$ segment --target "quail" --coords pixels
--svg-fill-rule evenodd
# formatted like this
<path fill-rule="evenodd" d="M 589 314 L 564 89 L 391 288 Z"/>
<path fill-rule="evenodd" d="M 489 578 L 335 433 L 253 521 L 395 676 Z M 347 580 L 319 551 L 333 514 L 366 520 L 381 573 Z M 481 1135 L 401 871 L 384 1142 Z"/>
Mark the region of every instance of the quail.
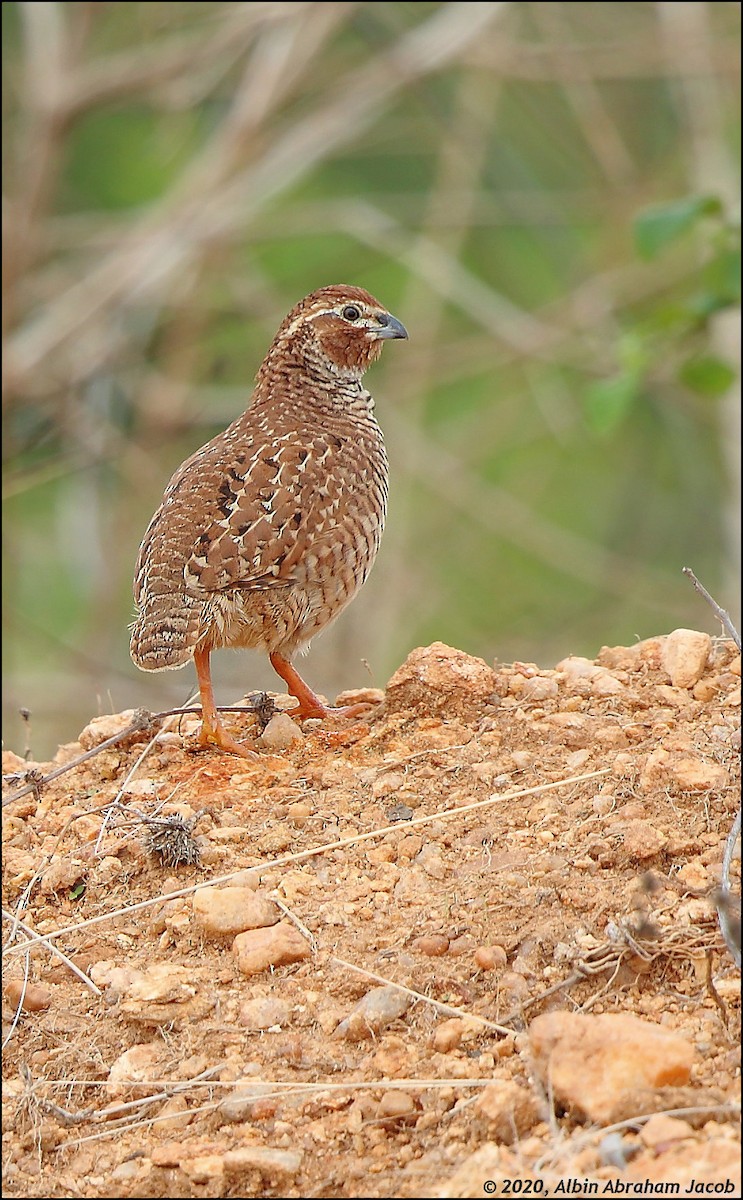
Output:
<path fill-rule="evenodd" d="M 261 649 L 298 703 L 289 713 L 298 718 L 358 715 L 358 706 L 334 709 L 325 706 L 292 666 L 292 657 L 347 606 L 367 578 L 378 550 L 385 521 L 388 486 L 388 461 L 372 398 L 361 382 L 364 372 L 380 355 L 385 340 L 407 338 L 405 327 L 365 290 L 348 284 L 321 288 L 300 301 L 282 322 L 259 369 L 250 405 L 232 424 L 189 457 L 173 475 L 142 540 L 135 570 L 134 593 L 137 615 L 131 631 L 131 656 L 139 669 L 155 671 L 179 668 L 194 659 L 203 714 L 199 741 L 248 758 L 251 753 L 224 730 L 215 705 L 210 668 L 211 651 L 225 647 Z"/>

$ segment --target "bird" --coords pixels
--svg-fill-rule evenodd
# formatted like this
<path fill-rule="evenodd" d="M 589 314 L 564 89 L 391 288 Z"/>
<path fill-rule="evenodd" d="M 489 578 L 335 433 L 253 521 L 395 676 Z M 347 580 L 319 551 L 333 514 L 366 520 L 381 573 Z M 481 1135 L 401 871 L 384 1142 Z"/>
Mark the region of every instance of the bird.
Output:
<path fill-rule="evenodd" d="M 321 287 L 297 303 L 282 322 L 260 366 L 247 410 L 183 462 L 172 477 L 141 541 L 134 575 L 135 620 L 131 627 L 130 653 L 135 664 L 144 671 L 174 670 L 194 661 L 201 702 L 200 744 L 244 757 L 254 754 L 225 731 L 215 704 L 209 657 L 218 648 L 248 648 L 263 651 L 297 703 L 288 714 L 300 720 L 331 715 L 358 716 L 365 706 L 329 707 L 309 688 L 292 663 L 293 656 L 343 611 L 363 585 L 377 555 L 386 519 L 389 470 L 383 435 L 375 416 L 373 399 L 361 382 L 365 372 L 379 357 L 386 340 L 408 338 L 406 327 L 363 288 L 346 284 Z"/>

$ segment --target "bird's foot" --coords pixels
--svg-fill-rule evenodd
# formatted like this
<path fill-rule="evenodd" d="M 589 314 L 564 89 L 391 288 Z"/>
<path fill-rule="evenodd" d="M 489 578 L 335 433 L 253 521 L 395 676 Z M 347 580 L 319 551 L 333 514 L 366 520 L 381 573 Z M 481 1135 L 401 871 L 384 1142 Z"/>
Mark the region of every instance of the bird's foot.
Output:
<path fill-rule="evenodd" d="M 246 759 L 255 760 L 259 758 L 258 754 L 239 743 L 226 732 L 220 722 L 213 725 L 204 720 L 199 735 L 198 741 L 201 746 L 207 748 L 213 747 Z"/>

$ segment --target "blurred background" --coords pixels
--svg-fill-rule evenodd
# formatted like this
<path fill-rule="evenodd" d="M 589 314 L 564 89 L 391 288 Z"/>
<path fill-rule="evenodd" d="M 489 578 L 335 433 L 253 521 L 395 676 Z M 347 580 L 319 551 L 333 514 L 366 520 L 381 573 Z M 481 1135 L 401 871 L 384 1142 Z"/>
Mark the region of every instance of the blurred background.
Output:
<path fill-rule="evenodd" d="M 194 688 L 193 670 L 142 675 L 127 657 L 132 572 L 140 538 L 174 468 L 246 406 L 256 370 L 282 317 L 304 293 L 343 281 L 367 287 L 406 324 L 411 341 L 390 347 L 368 378 L 392 461 L 391 512 L 377 566 L 359 598 L 314 646 L 302 670 L 319 691 L 383 684 L 412 647 L 439 639 L 486 658 L 542 664 L 687 626 L 721 631 L 680 570 L 688 564 L 738 620 L 739 490 L 738 174 L 740 6 L 732 3 L 324 3 L 7 3 L 3 5 L 4 203 L 4 739 L 43 760 L 96 714 L 141 705 L 154 711 L 184 702 Z M 279 684 L 259 654 L 223 652 L 213 657 L 219 703 Z"/>

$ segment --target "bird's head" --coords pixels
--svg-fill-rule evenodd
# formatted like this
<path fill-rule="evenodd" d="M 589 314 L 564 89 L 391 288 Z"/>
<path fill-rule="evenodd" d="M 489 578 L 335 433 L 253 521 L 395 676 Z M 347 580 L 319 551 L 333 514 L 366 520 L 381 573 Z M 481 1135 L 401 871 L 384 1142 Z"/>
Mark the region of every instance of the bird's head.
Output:
<path fill-rule="evenodd" d="M 366 290 L 350 285 L 333 285 L 315 291 L 298 303 L 286 317 L 275 338 L 269 356 L 275 351 L 306 363 L 308 367 L 345 378 L 359 378 L 380 355 L 385 340 L 408 337 L 407 331 L 400 321 L 392 315 Z"/>

